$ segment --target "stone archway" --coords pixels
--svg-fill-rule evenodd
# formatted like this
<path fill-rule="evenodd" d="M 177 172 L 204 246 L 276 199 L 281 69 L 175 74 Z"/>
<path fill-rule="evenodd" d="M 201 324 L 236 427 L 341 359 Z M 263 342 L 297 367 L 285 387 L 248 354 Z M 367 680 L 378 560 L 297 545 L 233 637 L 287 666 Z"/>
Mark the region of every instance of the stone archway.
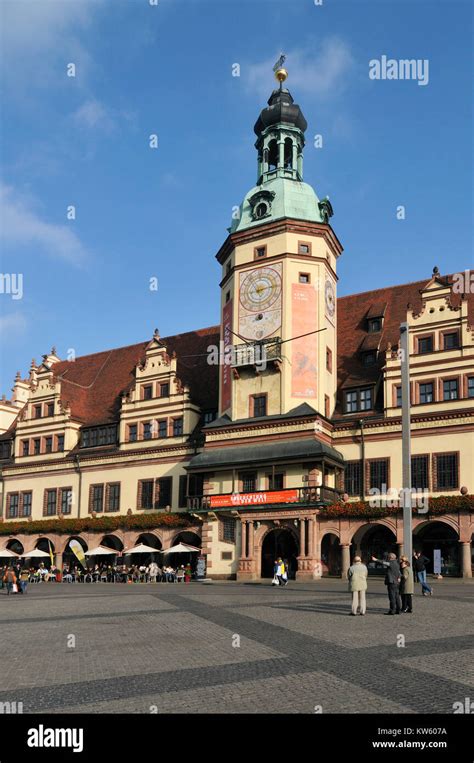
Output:
<path fill-rule="evenodd" d="M 426 564 L 427 574 L 434 574 L 436 560 L 439 560 L 441 575 L 449 577 L 458 577 L 462 574 L 459 549 L 459 534 L 450 523 L 440 520 L 429 520 L 418 525 L 415 529 L 413 535 L 413 548 L 422 552 L 429 560 Z"/>
<path fill-rule="evenodd" d="M 398 557 L 398 550 L 396 533 L 395 529 L 382 522 L 375 522 L 362 525 L 353 535 L 351 549 L 351 559 L 356 555 L 361 556 L 363 562 L 368 566 L 369 574 L 385 574 L 385 569 L 383 565 L 372 562 L 372 556 L 385 560 L 390 552 L 394 552 Z"/>
<path fill-rule="evenodd" d="M 340 540 L 337 534 L 333 532 L 325 532 L 321 540 L 321 571 L 323 576 L 335 576 L 339 577 L 341 574 L 341 551 Z"/>
<path fill-rule="evenodd" d="M 72 550 L 69 545 L 70 541 L 74 540 L 78 542 L 81 546 L 84 553 L 88 550 L 88 545 L 86 541 L 79 535 L 75 535 L 68 538 L 65 544 L 62 556 L 63 569 L 66 565 L 69 569 L 73 568 L 79 564 L 79 560 L 78 559 Z"/>
<path fill-rule="evenodd" d="M 155 534 L 151 532 L 141 532 L 136 538 L 134 545 L 143 544 L 155 549 L 160 552 L 163 546 L 160 538 Z"/>
<path fill-rule="evenodd" d="M 10 538 L 6 544 L 5 548 L 15 553 L 18 553 L 22 557 L 24 553 L 24 547 L 22 543 L 18 539 L 14 538 Z"/>
<path fill-rule="evenodd" d="M 298 564 L 299 542 L 293 530 L 286 526 L 272 527 L 266 532 L 261 541 L 261 571 L 260 576 L 263 578 L 273 578 L 274 561 L 280 556 L 286 562 L 288 569 L 288 574 L 290 579 L 294 579 L 298 568 Z"/>
<path fill-rule="evenodd" d="M 196 533 L 191 531 L 182 531 L 175 536 L 172 543 L 173 546 L 181 543 L 194 546 L 201 549 L 202 544 L 202 540 L 200 536 Z"/>
<path fill-rule="evenodd" d="M 103 536 L 98 545 L 104 546 L 119 552 L 123 551 L 124 547 L 123 542 L 118 536 L 112 533 L 113 534 L 107 534 Z"/>

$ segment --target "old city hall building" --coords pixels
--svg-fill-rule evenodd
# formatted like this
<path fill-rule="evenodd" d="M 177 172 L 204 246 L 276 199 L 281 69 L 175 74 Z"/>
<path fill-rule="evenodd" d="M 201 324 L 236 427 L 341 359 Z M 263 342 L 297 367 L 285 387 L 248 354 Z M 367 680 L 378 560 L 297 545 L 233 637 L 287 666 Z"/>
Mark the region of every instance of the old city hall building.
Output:
<path fill-rule="evenodd" d="M 63 361 L 52 348 L 39 365 L 33 360 L 27 379 L 17 373 L 11 400 L 0 401 L 0 546 L 25 555 L 34 548 L 53 552 L 58 566 L 72 559 L 69 541 L 77 539 L 85 551 L 101 544 L 121 552 L 141 541 L 159 550 L 182 540 L 201 548 L 209 577 L 247 579 L 271 576 L 275 557 L 287 558 L 292 576 L 300 579 L 343 574 L 354 554 L 360 552 L 365 559 L 402 547 L 402 525 L 397 493 L 402 486 L 400 324 L 407 321 L 410 331 L 412 486 L 424 499 L 413 508 L 414 547 L 422 549 L 433 565 L 436 555 L 443 575 L 471 577 L 474 514 L 474 301 L 471 274 L 442 275 L 436 269 L 422 281 L 337 298 L 337 266 L 343 249 L 331 224 L 332 204 L 302 180 L 306 119 L 281 81 L 256 121 L 257 183 L 246 195 L 216 256 L 220 269 L 221 324 L 166 338 L 155 332 L 148 341 Z"/>

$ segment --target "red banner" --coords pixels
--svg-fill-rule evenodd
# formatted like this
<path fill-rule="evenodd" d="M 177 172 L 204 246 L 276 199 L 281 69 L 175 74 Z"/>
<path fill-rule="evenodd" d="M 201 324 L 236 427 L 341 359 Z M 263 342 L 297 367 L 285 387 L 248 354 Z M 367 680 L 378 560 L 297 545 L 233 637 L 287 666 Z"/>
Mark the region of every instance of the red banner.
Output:
<path fill-rule="evenodd" d="M 317 371 L 317 341 L 316 336 L 313 332 L 317 329 L 317 301 L 315 288 L 310 284 L 292 284 L 292 336 L 301 338 L 293 340 L 291 344 L 292 352 L 292 396 L 298 398 L 316 398 Z"/>
<path fill-rule="evenodd" d="M 298 489 L 287 489 L 289 490 L 269 491 L 261 491 L 253 493 L 240 493 L 221 495 L 215 495 L 209 496 L 211 508 L 217 508 L 260 505 L 279 503 L 293 503 L 298 501 Z"/>
<path fill-rule="evenodd" d="M 231 391 L 232 385 L 230 364 L 224 361 L 227 360 L 226 353 L 226 348 L 232 347 L 232 306 L 233 300 L 231 299 L 223 306 L 222 327 L 223 357 L 220 357 L 221 369 L 221 414 L 231 407 Z"/>

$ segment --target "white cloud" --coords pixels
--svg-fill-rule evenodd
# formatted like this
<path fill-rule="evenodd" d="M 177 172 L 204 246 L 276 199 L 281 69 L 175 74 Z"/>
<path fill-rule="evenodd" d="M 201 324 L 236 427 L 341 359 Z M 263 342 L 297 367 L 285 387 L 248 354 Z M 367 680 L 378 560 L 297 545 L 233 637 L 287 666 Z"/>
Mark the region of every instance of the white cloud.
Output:
<path fill-rule="evenodd" d="M 8 338 L 9 339 L 16 338 L 21 335 L 26 331 L 28 325 L 28 321 L 23 313 L 18 311 L 0 316 L 0 333 L 9 337 L 4 336 L 4 340 Z"/>
<path fill-rule="evenodd" d="M 286 84 L 290 90 L 294 89 L 296 93 L 312 94 L 320 98 L 326 98 L 340 92 L 344 87 L 350 74 L 354 67 L 354 60 L 350 49 L 346 42 L 337 37 L 330 37 L 311 48 L 307 47 L 287 52 L 287 59 L 284 64 L 290 74 Z M 270 86 L 279 87 L 274 79 L 272 70 L 275 62 L 279 57 L 281 51 L 276 51 L 273 55 L 262 62 L 242 68 L 242 73 L 253 91 L 264 97 L 268 97 Z"/>
<path fill-rule="evenodd" d="M 31 85 L 47 87 L 59 72 L 63 72 L 67 63 L 74 62 L 78 67 L 78 83 L 83 82 L 84 76 L 91 63 L 88 53 L 80 41 L 79 36 L 89 25 L 95 12 L 102 4 L 102 0 L 2 0 L 0 10 L 1 14 L 3 59 L 8 65 L 4 67 L 4 81 L 8 84 L 14 85 L 30 83 L 30 96 Z"/>
<path fill-rule="evenodd" d="M 114 127 L 114 120 L 111 114 L 103 104 L 96 99 L 92 98 L 85 101 L 73 114 L 73 118 L 80 126 L 88 128 L 99 128 L 110 132 Z"/>
<path fill-rule="evenodd" d="M 70 227 L 47 222 L 32 208 L 31 199 L 22 198 L 10 187 L 0 185 L 0 239 L 4 247 L 8 245 L 17 247 L 30 246 L 39 247 L 50 256 L 63 260 L 75 265 L 79 265 L 86 259 L 86 251 L 78 237 Z"/>

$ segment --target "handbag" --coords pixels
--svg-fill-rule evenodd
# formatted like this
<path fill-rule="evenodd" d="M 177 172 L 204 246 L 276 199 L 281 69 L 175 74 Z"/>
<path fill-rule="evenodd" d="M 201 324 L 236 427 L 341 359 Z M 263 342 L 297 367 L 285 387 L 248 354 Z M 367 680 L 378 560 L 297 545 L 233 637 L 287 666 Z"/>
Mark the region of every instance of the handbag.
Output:
<path fill-rule="evenodd" d="M 14 593 L 18 593 L 18 587 L 16 583 L 13 583 L 12 586 L 12 592 Z"/>
<path fill-rule="evenodd" d="M 272 585 L 279 585 L 279 581 L 277 577 L 275 575 L 272 580 Z"/>

